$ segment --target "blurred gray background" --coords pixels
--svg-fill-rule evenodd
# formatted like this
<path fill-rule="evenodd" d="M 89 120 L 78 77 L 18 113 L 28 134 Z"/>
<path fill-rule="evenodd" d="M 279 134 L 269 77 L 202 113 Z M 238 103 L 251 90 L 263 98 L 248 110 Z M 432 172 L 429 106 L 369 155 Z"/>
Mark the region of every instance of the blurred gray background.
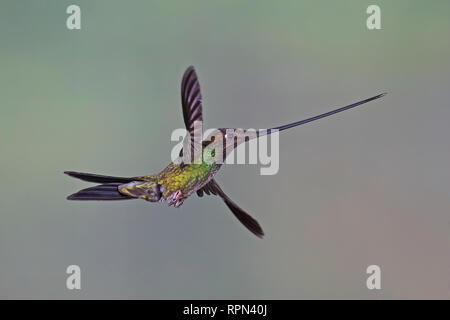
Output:
<path fill-rule="evenodd" d="M 0 298 L 55 299 L 137 298 L 162 299 L 284 299 L 343 298 L 384 299 L 450 298 L 449 212 L 450 206 L 450 74 L 449 1 L 276 1 L 4 1 L 0 3 L 0 148 Z M 259 166 L 239 165 L 224 167 L 216 178 L 230 197 L 260 221 L 267 235 L 260 241 L 241 226 L 218 197 L 190 197 L 180 209 L 138 201 L 103 203 L 66 201 L 65 196 L 90 185 L 63 175 L 64 169 L 122 176 L 150 174 L 163 169 L 170 160 L 172 130 L 183 126 L 179 92 L 181 77 L 188 64 L 196 66 L 204 97 L 205 127 L 265 128 L 304 118 L 386 91 L 389 95 L 364 107 L 281 133 L 280 170 L 275 176 L 260 176 Z M 369 31 L 366 27 L 366 7 L 372 3 L 381 6 L 382 30 Z M 71 31 L 66 28 L 66 7 L 72 3 L 81 6 L 82 29 Z M 66 267 L 72 264 L 81 266 L 81 291 L 66 290 Z M 366 289 L 366 267 L 372 264 L 381 266 L 381 290 Z"/>

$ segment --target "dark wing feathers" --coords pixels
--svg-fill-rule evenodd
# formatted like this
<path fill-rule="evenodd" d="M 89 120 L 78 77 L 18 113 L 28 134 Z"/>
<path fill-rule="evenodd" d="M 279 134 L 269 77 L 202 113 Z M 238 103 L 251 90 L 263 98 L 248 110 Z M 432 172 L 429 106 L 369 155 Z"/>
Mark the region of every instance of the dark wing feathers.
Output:
<path fill-rule="evenodd" d="M 213 179 L 201 189 L 197 190 L 197 195 L 202 198 L 203 193 L 217 195 L 221 197 L 224 201 L 227 206 L 233 213 L 240 222 L 249 230 L 257 236 L 261 238 L 264 236 L 264 232 L 258 222 L 247 213 L 234 203 L 223 191 L 219 186 L 215 180 Z"/>
<path fill-rule="evenodd" d="M 188 140 L 190 137 L 191 153 L 191 161 L 195 150 L 200 150 L 201 145 L 196 145 L 194 139 L 194 125 L 196 121 L 200 121 L 201 124 L 203 120 L 202 115 L 202 99 L 199 82 L 194 68 L 193 66 L 190 66 L 185 72 L 183 76 L 181 87 L 181 91 L 182 107 L 183 115 L 185 126 L 190 136 L 186 137 Z M 183 154 L 183 150 L 181 150 L 180 155 L 181 157 Z M 202 135 L 202 132 L 197 133 Z"/>
<path fill-rule="evenodd" d="M 201 99 L 202 99 L 199 82 L 194 68 L 195 67 L 191 66 L 185 71 L 182 81 L 181 89 L 182 107 L 184 120 L 186 128 L 189 132 L 189 133 L 193 134 L 194 126 L 194 121 L 203 121 L 202 116 L 202 104 Z"/>

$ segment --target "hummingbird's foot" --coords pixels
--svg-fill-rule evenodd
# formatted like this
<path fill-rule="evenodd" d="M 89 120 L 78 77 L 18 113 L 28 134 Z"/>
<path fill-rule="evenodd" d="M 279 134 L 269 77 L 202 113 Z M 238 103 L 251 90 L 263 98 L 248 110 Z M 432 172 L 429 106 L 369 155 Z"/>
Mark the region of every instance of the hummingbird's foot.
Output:
<path fill-rule="evenodd" d="M 181 196 L 182 192 L 181 190 L 177 190 L 177 192 L 176 190 L 173 196 L 174 199 L 177 199 Z"/>
<path fill-rule="evenodd" d="M 173 205 L 176 207 L 178 207 L 182 205 L 184 201 L 184 200 L 182 197 L 182 191 L 180 190 L 178 190 L 169 196 L 168 201 L 169 206 L 172 205 Z"/>
<path fill-rule="evenodd" d="M 182 194 L 182 191 L 181 190 L 177 190 L 174 194 L 173 198 L 175 201 L 175 202 L 174 206 L 177 207 L 181 206 L 181 205 L 184 201 L 185 200 L 181 198 Z"/>

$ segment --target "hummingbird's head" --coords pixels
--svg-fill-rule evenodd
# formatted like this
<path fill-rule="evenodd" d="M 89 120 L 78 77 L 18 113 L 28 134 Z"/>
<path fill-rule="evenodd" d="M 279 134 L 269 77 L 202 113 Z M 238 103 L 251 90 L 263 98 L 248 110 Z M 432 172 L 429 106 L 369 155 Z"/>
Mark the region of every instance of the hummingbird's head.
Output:
<path fill-rule="evenodd" d="M 245 130 L 244 129 L 228 128 L 221 128 L 213 131 L 204 142 L 204 156 L 215 158 L 215 162 L 224 163 L 227 156 L 239 145 L 250 140 L 259 136 L 259 131 L 253 129 L 249 129 Z"/>

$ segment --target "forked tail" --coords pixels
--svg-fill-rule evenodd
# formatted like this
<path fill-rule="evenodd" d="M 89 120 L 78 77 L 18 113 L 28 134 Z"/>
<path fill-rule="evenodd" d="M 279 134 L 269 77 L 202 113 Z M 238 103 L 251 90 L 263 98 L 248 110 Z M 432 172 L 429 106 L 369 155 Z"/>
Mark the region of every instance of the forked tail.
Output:
<path fill-rule="evenodd" d="M 115 177 L 98 175 L 94 174 L 66 171 L 65 174 L 84 181 L 101 183 L 102 184 L 89 188 L 83 189 L 67 197 L 68 200 L 125 200 L 132 199 L 134 198 L 120 193 L 118 188 L 121 184 L 128 183 L 134 180 L 131 178 Z"/>

